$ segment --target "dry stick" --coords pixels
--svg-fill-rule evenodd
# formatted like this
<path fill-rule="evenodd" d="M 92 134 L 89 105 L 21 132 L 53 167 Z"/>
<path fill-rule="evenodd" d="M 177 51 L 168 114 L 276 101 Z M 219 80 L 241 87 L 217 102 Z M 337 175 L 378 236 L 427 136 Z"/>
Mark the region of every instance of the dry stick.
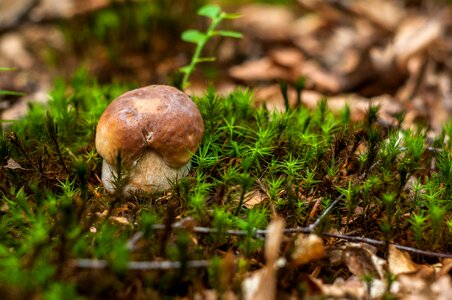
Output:
<path fill-rule="evenodd" d="M 177 269 L 181 268 L 182 264 L 180 261 L 132 261 L 127 264 L 127 270 L 164 270 Z M 355 242 L 361 242 L 377 246 L 386 246 L 385 242 L 368 238 L 329 233 L 319 233 L 320 236 L 349 240 Z M 108 262 L 104 260 L 88 259 L 77 259 L 72 261 L 72 263 L 75 267 L 89 269 L 103 269 L 108 267 Z M 442 258 L 452 258 L 452 254 L 432 252 L 396 244 L 392 244 L 398 249 L 417 254 Z M 210 264 L 210 260 L 194 260 L 187 262 L 186 267 L 191 268 L 207 268 Z M 298 228 L 288 228 L 284 230 L 284 233 L 312 233 L 312 230 L 308 227 L 300 227 Z M 206 234 L 217 232 L 216 228 L 200 227 L 194 227 L 192 231 L 197 233 Z M 227 233 L 231 235 L 242 236 L 246 235 L 247 232 L 240 230 L 228 230 Z M 143 234 L 139 232 L 132 237 L 128 244 L 129 249 L 133 248 L 132 241 L 137 241 Z M 161 224 L 157 224 L 153 226 L 154 230 L 162 230 L 166 227 Z M 255 235 L 261 235 L 268 234 L 269 230 L 257 230 Z M 180 226 L 175 226 L 172 228 L 184 228 Z"/>
<path fill-rule="evenodd" d="M 144 271 L 149 270 L 168 270 L 181 268 L 183 262 L 177 261 L 132 261 L 127 264 L 127 270 L 140 270 Z M 87 269 L 103 269 L 108 267 L 108 263 L 106 260 L 86 259 L 77 259 L 72 261 L 72 263 L 75 267 Z M 328 237 L 350 240 L 356 242 L 362 242 L 377 246 L 385 246 L 386 242 L 367 238 L 328 233 L 320 233 L 321 236 Z M 452 254 L 447 254 L 421 250 L 396 244 L 392 244 L 398 249 L 418 254 L 443 258 L 452 258 Z M 191 268 L 207 268 L 210 264 L 210 260 L 194 260 L 186 262 L 186 267 Z M 285 233 L 294 233 L 298 232 L 309 233 L 313 232 L 307 227 L 301 227 L 299 228 L 289 228 L 284 230 Z M 201 233 L 203 234 L 216 232 L 216 228 L 200 227 L 194 227 L 193 232 Z M 229 230 L 228 234 L 242 236 L 248 234 L 244 231 L 238 230 Z M 154 225 L 154 229 L 161 230 L 166 226 L 159 224 Z M 255 233 L 259 235 L 268 233 L 268 230 L 257 230 Z M 134 235 L 134 239 L 138 239 L 139 235 L 138 233 Z"/>
<path fill-rule="evenodd" d="M 130 261 L 127 265 L 127 270 L 164 270 L 177 269 L 181 268 L 182 264 L 180 261 Z M 88 259 L 77 259 L 72 261 L 72 264 L 76 267 L 80 268 L 93 269 L 102 269 L 107 268 L 109 264 L 106 260 Z M 186 267 L 193 268 L 205 268 L 209 266 L 210 262 L 209 260 L 194 260 L 186 262 Z"/>
<path fill-rule="evenodd" d="M 134 261 L 128 263 L 127 269 L 132 270 L 160 270 L 177 269 L 181 268 L 182 263 L 178 261 L 148 261 L 140 262 Z M 324 210 L 317 220 L 307 227 L 290 228 L 284 229 L 284 233 L 313 233 L 322 220 L 328 216 L 331 211 L 344 196 L 340 196 L 330 204 L 328 208 Z M 361 242 L 377 246 L 387 246 L 386 242 L 368 238 L 356 236 L 352 236 L 330 233 L 316 233 L 320 236 L 347 240 L 355 242 Z M 75 265 L 80 268 L 102 269 L 107 267 L 108 263 L 104 260 L 84 259 L 79 259 L 74 261 Z M 427 251 L 391 243 L 398 249 L 417 254 L 442 258 L 452 258 L 452 254 L 442 253 Z M 216 228 L 196 226 L 190 229 L 186 228 L 183 222 L 180 221 L 171 225 L 171 229 L 186 229 L 199 234 L 207 234 L 219 232 Z M 141 231 L 134 234 L 131 239 L 127 242 L 127 248 L 131 251 L 135 249 L 135 244 L 144 236 Z M 209 266 L 209 260 L 200 260 L 198 261 L 188 261 L 186 267 L 191 268 L 203 268 Z M 226 230 L 226 234 L 237 236 L 244 236 L 248 233 L 243 230 Z M 255 231 L 255 236 L 260 238 L 270 232 L 267 230 L 261 230 L 259 229 Z M 151 227 L 155 230 L 168 230 L 167 226 L 160 224 L 155 224 Z"/>
<path fill-rule="evenodd" d="M 343 197 L 343 195 L 342 195 L 332 202 L 328 208 L 324 210 L 317 220 L 315 222 L 308 226 L 308 229 L 311 230 L 312 233 L 320 223 L 322 221 L 326 218 L 334 207 Z"/>
<path fill-rule="evenodd" d="M 335 238 L 347 240 L 355 242 L 361 242 L 366 243 L 377 246 L 384 246 L 387 244 L 383 241 L 363 237 L 329 233 L 324 233 L 320 232 L 315 234 L 325 237 Z M 413 253 L 429 256 L 443 258 L 452 258 L 452 254 L 444 253 L 433 252 L 410 247 L 397 244 L 393 243 L 389 243 L 398 248 L 398 249 Z M 213 228 L 196 226 L 191 229 L 186 229 L 196 233 L 205 234 L 215 233 L 219 231 L 215 228 Z M 313 228 L 312 230 L 309 225 L 308 227 L 286 228 L 283 233 L 314 233 Z M 227 234 L 235 236 L 243 236 L 247 235 L 247 232 L 242 230 L 226 230 Z M 255 231 L 255 236 L 259 238 L 269 233 L 267 232 L 269 231 L 260 229 Z M 129 241 L 128 244 L 129 249 L 133 248 L 132 239 L 136 242 L 139 238 L 138 239 L 135 234 Z M 166 227 L 161 224 L 156 224 L 152 226 L 154 230 L 162 230 Z M 184 227 L 178 224 L 171 227 L 174 229 L 179 229 Z M 322 214 L 322 218 L 325 216 Z"/>

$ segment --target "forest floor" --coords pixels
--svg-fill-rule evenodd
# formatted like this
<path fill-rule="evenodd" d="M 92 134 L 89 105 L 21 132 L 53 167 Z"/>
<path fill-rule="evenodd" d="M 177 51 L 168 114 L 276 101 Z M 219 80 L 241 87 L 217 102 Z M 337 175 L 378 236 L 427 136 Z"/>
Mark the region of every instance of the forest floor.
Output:
<path fill-rule="evenodd" d="M 205 30 L 210 21 L 196 14 L 198 7 L 208 1 L 181 1 L 141 2 L 92 0 L 67 2 L 20 0 L 0 11 L 0 67 L 8 68 L 0 72 L 0 109 L 2 124 L 0 190 L 0 292 L 10 299 L 108 298 L 253 299 L 343 298 L 350 299 L 452 299 L 452 81 L 452 6 L 440 1 L 283 1 L 278 5 L 249 1 L 239 6 L 228 1 L 218 1 L 225 11 L 239 13 L 242 17 L 222 23 L 222 29 L 242 32 L 243 38 L 216 37 L 204 49 L 204 57 L 215 57 L 216 61 L 199 64 L 186 91 L 197 105 L 204 119 L 205 136 L 192 161 L 190 176 L 176 183 L 170 191 L 151 195 L 137 194 L 130 198 L 106 194 L 100 179 L 102 159 L 94 150 L 95 125 L 108 103 L 129 89 L 152 84 L 176 84 L 178 69 L 189 63 L 194 47 L 179 38 L 186 29 Z"/>

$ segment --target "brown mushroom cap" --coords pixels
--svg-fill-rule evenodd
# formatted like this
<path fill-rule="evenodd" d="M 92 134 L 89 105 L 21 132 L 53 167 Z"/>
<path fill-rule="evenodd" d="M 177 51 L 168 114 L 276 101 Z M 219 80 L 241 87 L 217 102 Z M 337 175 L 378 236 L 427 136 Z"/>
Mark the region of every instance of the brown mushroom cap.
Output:
<path fill-rule="evenodd" d="M 151 149 L 161 155 L 166 164 L 174 168 L 178 168 L 188 163 L 192 155 L 196 150 L 202 138 L 204 128 L 201 115 L 196 106 L 188 96 L 174 87 L 162 85 L 152 85 L 130 91 L 115 99 L 107 108 L 102 115 L 97 126 L 96 141 L 96 147 L 99 154 L 111 165 L 116 165 L 116 156 L 120 153 L 126 165 L 132 166 L 146 149 Z"/>

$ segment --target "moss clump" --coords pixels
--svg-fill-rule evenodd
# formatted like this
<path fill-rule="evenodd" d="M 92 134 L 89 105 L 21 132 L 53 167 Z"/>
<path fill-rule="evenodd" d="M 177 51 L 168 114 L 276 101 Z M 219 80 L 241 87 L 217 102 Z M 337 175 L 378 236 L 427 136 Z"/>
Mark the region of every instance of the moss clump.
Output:
<path fill-rule="evenodd" d="M 361 123 L 351 123 L 347 107 L 338 117 L 329 112 L 325 100 L 313 112 L 301 107 L 283 112 L 270 112 L 264 108 L 253 108 L 251 91 L 239 89 L 226 97 L 219 97 L 212 88 L 202 97 L 194 99 L 203 115 L 206 131 L 203 142 L 194 157 L 190 176 L 174 183 L 173 189 L 166 194 L 138 195 L 127 201 L 118 196 L 105 194 L 99 180 L 101 160 L 93 146 L 97 119 L 110 101 L 130 87 L 115 85 L 101 86 L 90 80 L 84 72 L 78 72 L 70 84 L 56 83 L 48 108 L 32 104 L 28 116 L 1 133 L 0 160 L 3 166 L 0 181 L 1 192 L 0 209 L 0 292 L 8 298 L 33 297 L 101 297 L 120 298 L 138 295 L 153 297 L 157 295 L 190 295 L 205 288 L 232 289 L 239 294 L 241 278 L 246 271 L 256 268 L 263 260 L 263 241 L 255 231 L 264 228 L 274 213 L 285 218 L 287 227 L 309 226 L 336 199 L 341 199 L 318 229 L 320 233 L 332 228 L 362 236 L 432 250 L 450 252 L 452 232 L 450 199 L 452 185 L 451 124 L 446 125 L 442 134 L 429 146 L 423 130 L 411 131 L 383 128 L 376 123 L 378 108 L 369 108 L 369 119 Z M 136 261 L 156 262 L 163 260 L 178 262 L 175 270 L 156 270 L 138 271 Z M 236 273 L 226 268 L 227 252 L 233 252 L 239 260 Z M 86 269 L 81 259 L 100 259 L 103 265 Z M 302 269 L 288 270 L 287 274 L 309 273 L 320 261 Z M 210 233 L 202 235 L 193 232 L 194 224 L 211 228 Z M 184 224 L 172 230 L 170 225 L 182 219 Z M 299 276 L 284 276 L 286 282 L 296 281 Z M 232 236 L 228 230 L 241 230 L 241 236 Z M 210 268 L 203 268 L 203 260 L 210 260 Z M 193 261 L 199 261 L 201 269 L 193 268 Z M 332 278 L 333 273 L 318 275 Z M 227 279 L 221 274 L 233 272 Z"/>

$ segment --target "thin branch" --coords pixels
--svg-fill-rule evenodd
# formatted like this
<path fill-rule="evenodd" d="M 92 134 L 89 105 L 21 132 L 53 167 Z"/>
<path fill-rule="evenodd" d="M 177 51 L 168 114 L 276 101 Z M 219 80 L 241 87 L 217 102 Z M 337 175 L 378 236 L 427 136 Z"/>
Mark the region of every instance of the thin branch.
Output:
<path fill-rule="evenodd" d="M 136 250 L 135 249 L 135 245 L 143 236 L 143 232 L 141 231 L 137 232 L 128 240 L 126 248 L 130 251 Z"/>
<path fill-rule="evenodd" d="M 341 195 L 331 203 L 329 207 L 323 211 L 321 215 L 319 216 L 315 222 L 308 226 L 308 229 L 311 230 L 312 233 L 320 223 L 328 216 L 331 211 L 336 205 L 343 197 L 343 195 Z"/>
<path fill-rule="evenodd" d="M 165 270 L 178 269 L 182 267 L 182 263 L 179 261 L 130 261 L 127 265 L 127 270 Z M 79 268 L 90 269 L 103 269 L 107 268 L 109 264 L 106 260 L 88 259 L 77 259 L 72 261 L 72 265 Z M 210 265 L 210 261 L 206 260 L 195 260 L 191 261 L 187 261 L 186 267 L 191 268 L 205 268 Z"/>
<path fill-rule="evenodd" d="M 323 237 L 342 239 L 357 242 L 365 243 L 376 246 L 387 246 L 386 242 L 378 240 L 362 237 L 323 232 L 315 232 L 316 229 L 321 222 L 328 216 L 331 211 L 343 197 L 340 196 L 330 204 L 328 208 L 324 210 L 317 220 L 309 226 L 305 227 L 288 228 L 284 229 L 284 233 L 288 234 L 295 233 L 315 233 Z M 184 225 L 191 222 L 185 222 L 190 219 L 183 220 L 172 224 L 170 229 L 185 229 L 192 232 L 200 234 L 209 234 L 218 232 L 219 231 L 215 228 L 196 226 L 192 227 Z M 398 249 L 405 251 L 422 255 L 443 258 L 452 258 L 452 254 L 428 251 L 406 246 L 398 245 L 400 244 L 390 243 Z M 133 250 L 137 241 L 143 236 L 142 232 L 138 232 L 128 241 L 127 246 L 129 250 Z M 226 230 L 225 233 L 232 236 L 244 236 L 248 235 L 248 232 L 243 230 Z M 258 238 L 264 238 L 269 233 L 268 230 L 256 229 L 253 235 Z M 162 224 L 155 224 L 151 227 L 155 230 L 164 230 L 168 228 Z"/>
<path fill-rule="evenodd" d="M 424 149 L 425 151 L 436 152 L 443 152 L 443 149 L 431 147 L 432 146 L 427 146 L 425 147 L 424 145 Z M 400 149 L 403 153 L 404 152 L 408 149 L 406 147 L 402 146 L 401 145 Z"/>
<path fill-rule="evenodd" d="M 341 239 L 347 240 L 355 242 L 360 242 L 370 244 L 376 246 L 384 246 L 387 244 L 383 241 L 377 240 L 358 236 L 354 236 L 330 233 L 324 232 L 314 232 L 315 226 L 307 226 L 309 227 L 286 228 L 283 233 L 315 233 L 320 236 L 325 237 Z M 400 250 L 427 256 L 443 258 L 452 258 L 452 254 L 435 252 L 423 250 L 411 247 L 399 245 L 400 244 L 390 243 Z M 215 233 L 219 231 L 215 228 L 213 228 L 196 226 L 190 229 L 193 233 L 205 234 Z M 227 230 L 226 233 L 233 236 L 246 236 L 247 232 L 243 230 Z M 268 234 L 268 230 L 257 229 L 255 232 L 255 236 L 259 238 Z M 161 230 L 165 228 L 165 226 L 161 224 L 155 224 L 153 227 L 154 230 Z M 185 228 L 182 226 L 173 224 L 172 228 Z M 319 219 L 323 218 L 328 213 L 323 213 Z M 328 208 L 332 208 L 333 204 Z"/>

